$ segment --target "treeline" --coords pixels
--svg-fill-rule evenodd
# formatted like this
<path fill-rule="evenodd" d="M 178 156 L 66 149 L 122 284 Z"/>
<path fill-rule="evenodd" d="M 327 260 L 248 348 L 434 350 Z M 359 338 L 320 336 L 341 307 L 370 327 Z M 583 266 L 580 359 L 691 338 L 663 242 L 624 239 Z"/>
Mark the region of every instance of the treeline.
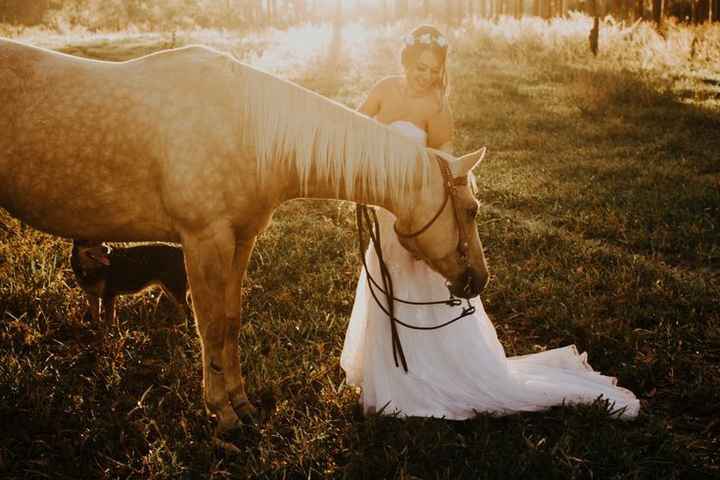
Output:
<path fill-rule="evenodd" d="M 611 15 L 617 19 L 635 20 L 640 19 L 653 20 L 659 23 L 666 17 L 673 17 L 682 22 L 700 23 L 708 21 L 720 21 L 720 0 L 467 0 L 469 13 L 484 17 L 493 17 L 499 15 L 510 15 L 518 17 L 524 15 L 532 15 L 542 17 L 547 19 L 565 16 L 570 11 L 581 11 L 593 16 L 602 16 Z M 447 0 L 463 6 L 463 0 Z"/>
<path fill-rule="evenodd" d="M 408 17 L 432 17 L 451 22 L 459 22 L 468 17 L 493 18 L 504 15 L 517 16 L 532 15 L 547 18 L 562 16 L 573 10 L 582 11 L 594 16 L 610 15 L 619 19 L 652 19 L 659 23 L 667 16 L 673 16 L 679 20 L 696 23 L 720 20 L 720 0 L 362 0 L 351 2 L 340 0 L 0 0 L 0 23 L 31 26 L 44 25 L 50 28 L 81 27 L 93 30 L 125 30 L 131 27 L 146 30 L 169 30 L 195 28 L 235 28 L 270 25 L 282 26 L 311 21 L 348 18 L 385 22 Z"/>

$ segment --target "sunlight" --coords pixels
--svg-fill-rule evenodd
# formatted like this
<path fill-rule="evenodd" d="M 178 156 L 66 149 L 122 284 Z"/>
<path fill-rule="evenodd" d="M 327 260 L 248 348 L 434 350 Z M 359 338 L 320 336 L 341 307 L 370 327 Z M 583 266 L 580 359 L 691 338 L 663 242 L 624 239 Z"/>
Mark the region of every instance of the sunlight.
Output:
<path fill-rule="evenodd" d="M 318 25 L 306 24 L 290 28 L 286 31 L 274 29 L 255 35 L 246 37 L 243 42 L 265 44 L 264 48 L 256 50 L 250 57 L 245 60 L 254 65 L 285 77 L 290 76 L 295 72 L 306 70 L 311 65 L 330 62 L 336 60 L 338 56 L 353 58 L 353 62 L 367 63 L 367 44 L 371 42 L 374 34 L 366 25 L 358 23 L 346 24 L 340 27 L 327 23 Z"/>

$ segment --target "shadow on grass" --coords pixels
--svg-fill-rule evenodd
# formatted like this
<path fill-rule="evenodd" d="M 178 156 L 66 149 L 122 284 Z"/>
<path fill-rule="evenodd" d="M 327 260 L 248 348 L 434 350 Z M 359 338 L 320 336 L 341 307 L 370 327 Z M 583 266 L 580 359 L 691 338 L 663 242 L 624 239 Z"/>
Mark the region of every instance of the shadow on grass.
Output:
<path fill-rule="evenodd" d="M 590 71 L 556 65 L 521 71 L 517 66 L 495 63 L 496 68 L 474 83 L 457 85 L 459 101 L 465 112 L 458 121 L 469 150 L 478 145 L 470 144 L 476 138 L 490 149 L 488 165 L 479 167 L 482 200 L 516 210 L 521 217 L 535 217 L 551 224 L 619 245 L 631 252 L 655 255 L 667 263 L 697 269 L 718 269 L 720 260 L 720 163 L 716 155 L 720 148 L 720 112 L 682 102 L 667 84 L 626 71 Z M 475 99 L 474 106 L 466 107 L 469 98 Z"/>

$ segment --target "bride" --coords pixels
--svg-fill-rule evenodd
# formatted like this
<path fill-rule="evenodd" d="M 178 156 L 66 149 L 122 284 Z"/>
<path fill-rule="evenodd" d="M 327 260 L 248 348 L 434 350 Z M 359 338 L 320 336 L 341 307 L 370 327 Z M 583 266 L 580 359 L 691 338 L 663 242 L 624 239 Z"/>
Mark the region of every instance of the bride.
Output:
<path fill-rule="evenodd" d="M 590 403 L 601 397 L 609 402 L 614 416 L 633 419 L 639 412 L 639 401 L 631 391 L 617 386 L 615 378 L 602 375 L 591 368 L 584 353 L 580 355 L 574 345 L 520 357 L 507 357 L 479 297 L 472 300 L 476 312 L 436 331 L 411 330 L 398 325 L 399 332 L 409 371 L 397 367 L 394 362 L 389 318 L 376 304 L 370 292 L 366 272 L 362 272 L 357 288 L 354 305 L 340 361 L 348 383 L 361 389 L 361 402 L 366 413 L 396 414 L 403 416 L 441 417 L 457 420 L 471 418 L 480 412 L 504 414 L 545 409 L 555 405 Z M 358 111 L 431 148 L 451 151 L 453 122 L 447 99 L 448 82 L 446 69 L 447 39 L 434 27 L 425 25 L 416 28 L 404 38 L 401 59 L 406 75 L 384 78 L 372 88 Z M 448 295 L 444 279 L 422 262 L 417 260 L 401 246 L 393 230 L 393 216 L 380 208 L 378 214 L 384 260 L 393 278 L 395 298 L 412 301 L 442 300 Z M 438 325 L 458 316 L 462 308 L 444 305 L 416 306 L 395 302 L 395 317 L 405 322 L 425 327 Z M 370 245 L 366 253 L 366 264 L 373 278 L 380 279 L 380 269 L 375 249 Z"/>

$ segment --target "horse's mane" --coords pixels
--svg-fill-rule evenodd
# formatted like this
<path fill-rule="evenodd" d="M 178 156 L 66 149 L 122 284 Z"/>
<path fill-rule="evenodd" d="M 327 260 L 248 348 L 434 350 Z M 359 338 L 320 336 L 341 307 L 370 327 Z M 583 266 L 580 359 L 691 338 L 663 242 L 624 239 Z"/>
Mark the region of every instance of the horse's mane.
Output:
<path fill-rule="evenodd" d="M 279 162 L 293 163 L 300 177 L 302 188 L 306 190 L 311 171 L 331 181 L 335 186 L 335 194 L 343 191 L 350 197 L 355 193 L 369 194 L 376 198 L 387 198 L 400 203 L 409 198 L 404 194 L 418 178 L 422 189 L 428 184 L 430 163 L 426 149 L 386 126 L 336 102 L 297 85 L 238 62 L 234 70 L 242 73 L 242 80 L 238 91 L 242 112 L 244 142 L 256 151 L 260 179 L 267 179 Z"/>

